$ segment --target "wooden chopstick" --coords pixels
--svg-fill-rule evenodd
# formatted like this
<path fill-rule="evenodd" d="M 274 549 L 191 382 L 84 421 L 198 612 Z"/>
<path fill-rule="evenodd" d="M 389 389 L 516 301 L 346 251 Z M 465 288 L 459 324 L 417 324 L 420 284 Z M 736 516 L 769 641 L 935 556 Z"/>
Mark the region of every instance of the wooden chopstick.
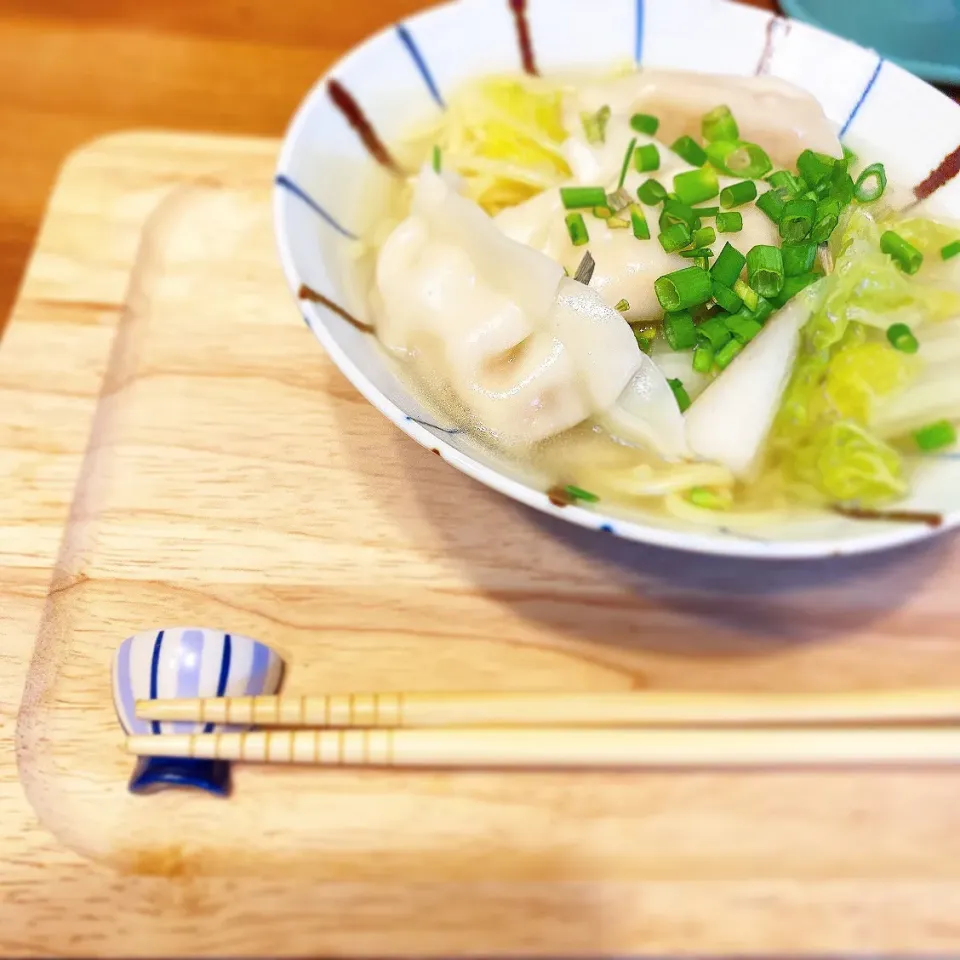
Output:
<path fill-rule="evenodd" d="M 303 696 L 274 696 L 141 700 L 135 705 L 138 717 L 159 721 L 185 721 L 292 728 L 396 728 L 462 726 L 652 726 L 781 724 L 810 725 L 849 723 L 891 724 L 909 722 L 960 721 L 960 690 L 943 688 L 821 694 L 630 692 L 592 693 L 535 692 L 523 693 L 364 693 Z"/>
<path fill-rule="evenodd" d="M 237 733 L 128 736 L 127 751 L 142 756 L 188 757 L 274 764 L 304 764 L 320 766 L 435 767 L 699 768 L 882 765 L 939 765 L 960 763 L 960 728 L 826 728 L 696 730 L 592 729 L 580 727 L 539 729 L 469 728 L 456 729 L 276 730 Z"/>

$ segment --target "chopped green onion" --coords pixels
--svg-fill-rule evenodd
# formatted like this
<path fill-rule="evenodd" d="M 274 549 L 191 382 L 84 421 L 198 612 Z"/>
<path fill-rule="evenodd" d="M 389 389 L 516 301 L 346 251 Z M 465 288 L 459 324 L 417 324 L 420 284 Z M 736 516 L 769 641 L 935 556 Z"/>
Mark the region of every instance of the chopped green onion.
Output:
<path fill-rule="evenodd" d="M 625 299 L 620 299 L 615 306 L 615 309 L 619 312 L 625 312 L 629 311 L 630 307 L 629 301 Z"/>
<path fill-rule="evenodd" d="M 698 266 L 691 266 L 670 273 L 657 278 L 654 283 L 654 288 L 658 301 L 665 311 L 683 310 L 707 302 L 712 296 L 712 286 L 710 274 Z"/>
<path fill-rule="evenodd" d="M 720 511 L 729 509 L 731 499 L 729 493 L 725 496 L 705 487 L 693 487 L 687 493 L 687 499 L 693 505 L 701 509 Z"/>
<path fill-rule="evenodd" d="M 800 182 L 797 177 L 789 171 L 785 170 L 781 170 L 773 173 L 766 177 L 766 181 L 774 188 L 784 191 L 787 198 L 792 198 L 802 192 L 802 187 Z"/>
<path fill-rule="evenodd" d="M 784 281 L 784 274 L 782 258 L 779 247 L 761 244 L 753 247 L 747 254 L 747 265 L 749 284 L 759 295 L 767 297 L 776 296 L 782 288 Z"/>
<path fill-rule="evenodd" d="M 916 354 L 919 348 L 919 343 L 908 325 L 904 323 L 895 323 L 888 328 L 886 332 L 887 339 L 894 348 L 901 352 L 909 354 Z"/>
<path fill-rule="evenodd" d="M 730 331 L 734 338 L 743 344 L 750 342 L 762 329 L 762 324 L 747 315 L 734 315 L 724 318 L 724 323 Z"/>
<path fill-rule="evenodd" d="M 685 412 L 691 405 L 691 400 L 681 380 L 677 378 L 672 378 L 667 381 L 677 401 L 681 413 Z"/>
<path fill-rule="evenodd" d="M 565 209 L 575 209 L 601 207 L 607 207 L 607 196 L 605 190 L 601 187 L 562 187 L 559 192 Z"/>
<path fill-rule="evenodd" d="M 671 144 L 670 149 L 692 166 L 697 167 L 701 167 L 707 160 L 707 154 L 701 146 L 689 136 L 682 136 Z"/>
<path fill-rule="evenodd" d="M 919 250 L 894 231 L 886 231 L 881 235 L 880 242 L 881 250 L 892 258 L 905 273 L 912 275 L 918 271 L 923 261 L 923 255 Z"/>
<path fill-rule="evenodd" d="M 781 254 L 783 262 L 785 276 L 789 277 L 801 275 L 812 270 L 817 254 L 817 244 L 807 241 L 798 243 L 784 243 L 781 247 Z"/>
<path fill-rule="evenodd" d="M 593 216 L 599 219 L 608 220 L 613 214 L 613 210 L 606 206 L 598 206 L 593 208 L 592 212 Z"/>
<path fill-rule="evenodd" d="M 607 218 L 606 222 L 609 229 L 625 229 L 631 226 L 631 222 L 618 216 Z"/>
<path fill-rule="evenodd" d="M 648 144 L 636 148 L 633 155 L 635 169 L 640 172 L 656 171 L 660 166 L 660 156 L 657 147 L 653 144 Z"/>
<path fill-rule="evenodd" d="M 766 214 L 774 223 L 778 223 L 781 217 L 785 206 L 785 202 L 779 189 L 774 188 L 762 194 L 756 201 L 756 206 Z"/>
<path fill-rule="evenodd" d="M 829 177 L 833 170 L 836 160 L 817 153 L 809 149 L 804 149 L 797 159 L 797 167 L 806 184 L 812 188 L 822 181 Z"/>
<path fill-rule="evenodd" d="M 838 200 L 831 198 L 819 202 L 817 206 L 816 220 L 809 239 L 816 243 L 822 243 L 829 239 L 837 225 L 842 209 Z"/>
<path fill-rule="evenodd" d="M 675 252 L 689 245 L 692 235 L 689 226 L 683 222 L 677 222 L 667 227 L 658 235 L 658 239 L 665 252 L 670 253 Z"/>
<path fill-rule="evenodd" d="M 702 323 L 697 328 L 697 333 L 701 340 L 707 342 L 715 351 L 720 349 L 730 340 L 732 335 L 720 317 L 714 317 Z"/>
<path fill-rule="evenodd" d="M 637 193 L 638 199 L 643 203 L 649 206 L 655 206 L 664 201 L 667 197 L 667 190 L 656 180 L 651 178 L 646 181 L 638 188 Z"/>
<path fill-rule="evenodd" d="M 720 207 L 714 206 L 709 207 L 693 207 L 694 212 L 699 218 L 704 219 L 716 217 L 720 211 Z"/>
<path fill-rule="evenodd" d="M 633 164 L 636 169 L 637 173 L 646 173 L 651 170 L 660 170 L 660 151 L 651 142 L 633 151 Z"/>
<path fill-rule="evenodd" d="M 716 364 L 721 370 L 726 368 L 740 352 L 744 349 L 744 345 L 737 339 L 731 339 L 719 350 L 715 353 L 715 360 Z"/>
<path fill-rule="evenodd" d="M 843 158 L 848 169 L 857 163 L 857 155 L 850 149 L 846 145 L 842 145 Z"/>
<path fill-rule="evenodd" d="M 738 140 L 720 140 L 707 144 L 706 153 L 712 165 L 727 175 L 749 179 L 757 179 L 766 175 L 772 168 L 772 164 L 766 152 L 758 145 Z"/>
<path fill-rule="evenodd" d="M 746 316 L 762 325 L 769 317 L 774 312 L 775 308 L 771 301 L 763 297 L 759 297 L 757 305 L 753 308 L 749 309 L 745 307 L 744 310 L 740 311 L 741 315 Z"/>
<path fill-rule="evenodd" d="M 655 327 L 649 325 L 637 326 L 630 326 L 633 332 L 637 343 L 642 352 L 649 354 L 657 332 Z"/>
<path fill-rule="evenodd" d="M 697 343 L 697 328 L 688 309 L 664 313 L 663 330 L 666 341 L 675 352 L 691 348 Z"/>
<path fill-rule="evenodd" d="M 720 191 L 717 175 L 712 167 L 707 166 L 678 174 L 674 177 L 674 189 L 678 196 L 680 201 L 688 205 L 705 201 L 717 196 Z"/>
<path fill-rule="evenodd" d="M 960 240 L 956 240 L 944 246 L 941 250 L 941 256 L 943 260 L 948 260 L 960 254 Z"/>
<path fill-rule="evenodd" d="M 632 204 L 629 208 L 632 228 L 634 236 L 639 239 L 650 239 L 650 229 L 642 209 L 638 204 Z"/>
<path fill-rule="evenodd" d="M 787 277 L 780 292 L 777 296 L 771 298 L 771 302 L 777 309 L 784 305 L 804 288 L 822 279 L 822 275 L 812 272 L 807 272 Z"/>
<path fill-rule="evenodd" d="M 743 228 L 743 222 L 742 213 L 735 211 L 720 213 L 716 216 L 716 228 L 718 233 L 731 233 L 740 232 Z"/>
<path fill-rule="evenodd" d="M 631 158 L 633 156 L 636 145 L 636 138 L 633 138 L 630 142 L 626 151 L 622 164 L 617 186 L 617 191 L 622 190 Z"/>
<path fill-rule="evenodd" d="M 580 117 L 586 138 L 590 144 L 601 144 L 605 142 L 606 128 L 611 115 L 611 109 L 609 105 L 605 105 L 593 114 L 583 112 Z"/>
<path fill-rule="evenodd" d="M 727 209 L 745 204 L 756 199 L 757 195 L 756 184 L 751 180 L 745 180 L 726 187 L 720 192 L 720 203 L 723 208 Z"/>
<path fill-rule="evenodd" d="M 710 227 L 704 227 L 694 231 L 691 240 L 692 244 L 696 247 L 706 247 L 713 243 L 716 239 L 716 233 L 714 229 Z"/>
<path fill-rule="evenodd" d="M 713 280 L 731 288 L 739 278 L 747 258 L 727 241 L 711 268 L 711 275 Z"/>
<path fill-rule="evenodd" d="M 708 269 L 709 265 L 708 260 L 714 256 L 713 251 L 707 247 L 696 247 L 679 251 L 679 255 L 685 258 L 694 260 L 699 266 L 703 266 L 704 269 Z"/>
<path fill-rule="evenodd" d="M 640 133 L 646 134 L 651 136 L 655 135 L 659 127 L 659 119 L 649 114 L 636 113 L 630 118 L 630 125 L 632 129 Z"/>
<path fill-rule="evenodd" d="M 599 502 L 600 497 L 595 494 L 574 485 L 566 485 L 563 489 L 566 494 L 574 500 L 581 500 L 585 502 L 594 503 Z"/>
<path fill-rule="evenodd" d="M 582 214 L 578 212 L 566 214 L 565 220 L 569 236 L 571 241 L 574 246 L 580 246 L 589 242 L 589 235 Z"/>
<path fill-rule="evenodd" d="M 866 203 L 875 201 L 883 195 L 887 184 L 887 180 L 884 165 L 878 162 L 870 165 L 862 171 L 855 182 L 854 191 L 854 196 L 859 203 Z"/>
<path fill-rule="evenodd" d="M 432 151 L 432 167 L 435 173 L 439 174 L 441 171 L 441 151 L 439 145 L 434 145 Z"/>
<path fill-rule="evenodd" d="M 738 278 L 732 288 L 735 294 L 741 298 L 747 309 L 753 310 L 757 308 L 760 300 L 759 294 L 745 281 Z"/>
<path fill-rule="evenodd" d="M 726 312 L 732 314 L 738 312 L 743 305 L 742 299 L 730 288 L 716 281 L 712 282 L 713 299 Z"/>
<path fill-rule="evenodd" d="M 957 432 L 955 426 L 948 421 L 942 420 L 923 427 L 914 432 L 913 437 L 919 448 L 925 451 L 931 451 L 954 445 L 957 441 Z"/>
<path fill-rule="evenodd" d="M 808 237 L 813 227 L 817 212 L 817 205 L 814 201 L 806 199 L 793 199 L 785 203 L 779 222 L 779 232 L 784 241 L 790 243 L 800 242 Z"/>
<path fill-rule="evenodd" d="M 615 214 L 630 206 L 633 201 L 630 193 L 621 186 L 611 193 L 607 195 L 607 204 Z"/>
<path fill-rule="evenodd" d="M 846 207 L 853 200 L 855 193 L 854 181 L 841 164 L 837 164 L 831 176 L 829 196 L 838 201 L 842 207 Z"/>
<path fill-rule="evenodd" d="M 693 357 L 692 365 L 694 370 L 699 373 L 709 373 L 713 366 L 715 350 L 709 340 L 701 339 L 696 346 Z"/>
<path fill-rule="evenodd" d="M 702 118 L 701 128 L 704 139 L 711 142 L 720 140 L 735 141 L 739 138 L 739 128 L 729 108 L 722 104 L 709 112 Z"/>
<path fill-rule="evenodd" d="M 700 225 L 699 219 L 694 209 L 678 200 L 669 197 L 664 201 L 659 220 L 660 229 L 664 229 L 674 223 L 681 222 L 685 223 L 692 231 L 698 229 Z"/>

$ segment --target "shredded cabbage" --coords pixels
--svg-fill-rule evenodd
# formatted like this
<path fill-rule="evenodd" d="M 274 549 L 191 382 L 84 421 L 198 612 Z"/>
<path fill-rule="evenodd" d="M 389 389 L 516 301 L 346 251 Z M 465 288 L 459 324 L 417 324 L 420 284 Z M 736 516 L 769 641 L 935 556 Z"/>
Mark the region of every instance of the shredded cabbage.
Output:
<path fill-rule="evenodd" d="M 451 102 L 435 138 L 441 149 L 445 167 L 454 169 L 464 177 L 468 195 L 492 215 L 506 207 L 518 204 L 547 188 L 563 182 L 572 173 L 559 147 L 567 135 L 562 124 L 562 92 L 534 78 L 495 77 L 468 84 Z"/>

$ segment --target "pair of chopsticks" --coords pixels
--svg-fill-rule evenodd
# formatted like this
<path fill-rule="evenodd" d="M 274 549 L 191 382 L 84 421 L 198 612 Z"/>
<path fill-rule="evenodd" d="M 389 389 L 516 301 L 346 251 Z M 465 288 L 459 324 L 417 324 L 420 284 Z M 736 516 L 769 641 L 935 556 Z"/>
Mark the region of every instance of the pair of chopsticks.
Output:
<path fill-rule="evenodd" d="M 960 689 L 805 695 L 634 692 L 622 693 L 355 694 L 296 697 L 270 696 L 137 701 L 137 715 L 148 720 L 247 725 L 269 728 L 247 732 L 127 737 L 127 749 L 133 754 L 324 766 L 537 767 L 704 767 L 811 766 L 960 763 Z"/>

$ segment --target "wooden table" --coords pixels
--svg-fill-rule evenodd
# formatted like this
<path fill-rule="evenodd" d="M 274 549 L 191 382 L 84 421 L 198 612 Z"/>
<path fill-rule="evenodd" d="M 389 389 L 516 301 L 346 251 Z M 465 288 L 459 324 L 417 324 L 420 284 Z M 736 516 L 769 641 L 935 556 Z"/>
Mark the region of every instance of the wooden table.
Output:
<path fill-rule="evenodd" d="M 348 6 L 328 0 L 168 0 L 162 3 L 132 3 L 127 0 L 0 0 L 0 127 L 5 135 L 0 142 L 0 332 L 11 304 L 50 189 L 63 158 L 79 145 L 114 130 L 150 127 L 278 136 L 303 92 L 334 59 L 366 35 L 422 6 L 421 0 L 361 0 Z M 66 866 L 71 859 L 37 823 L 20 790 L 12 751 L 14 720 L 34 637 L 3 628 L 18 616 L 8 608 L 0 610 L 0 812 L 0 953 L 22 955 L 43 952 L 48 939 L 36 931 L 62 930 L 59 941 L 89 955 L 103 938 L 102 907 L 87 892 L 81 870 Z M 37 604 L 46 589 L 26 580 L 22 585 L 4 584 L 14 603 Z M 773 0 L 751 0 L 755 6 L 773 8 Z M 118 896 L 124 881 L 118 877 L 112 896 Z M 385 902 L 370 909 L 390 909 Z"/>

